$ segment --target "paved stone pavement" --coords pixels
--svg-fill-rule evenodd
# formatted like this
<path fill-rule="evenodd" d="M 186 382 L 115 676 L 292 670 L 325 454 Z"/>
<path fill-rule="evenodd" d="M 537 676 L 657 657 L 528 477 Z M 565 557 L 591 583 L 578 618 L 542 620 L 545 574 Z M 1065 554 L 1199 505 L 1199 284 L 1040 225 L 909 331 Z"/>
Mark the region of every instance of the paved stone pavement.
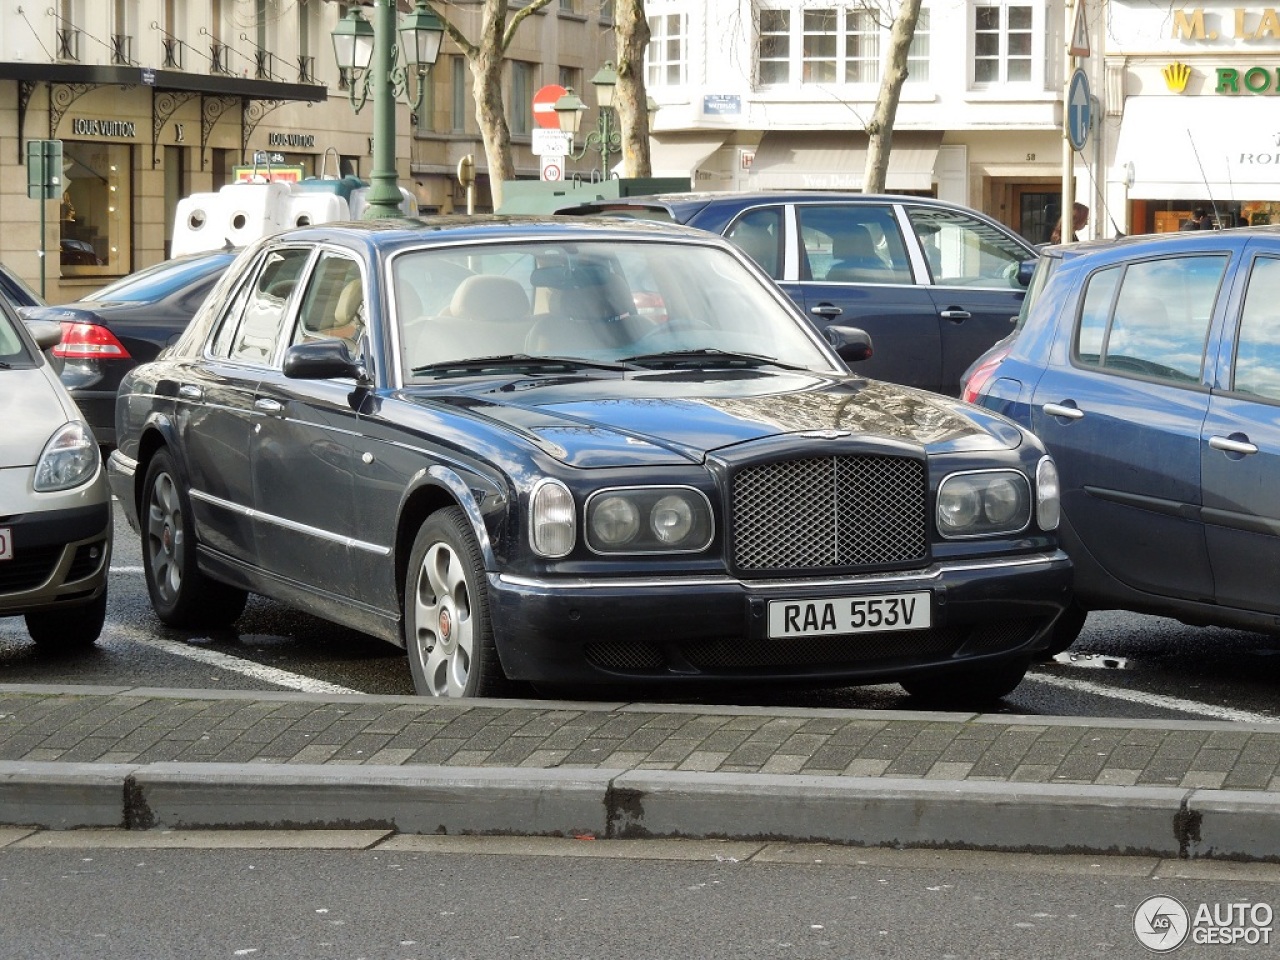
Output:
<path fill-rule="evenodd" d="M 1100 804 L 1107 818 L 1146 817 L 1139 832 L 1169 833 L 1175 854 L 1280 860 L 1280 724 L 1090 719 L 947 713 L 524 701 L 434 701 L 403 697 L 16 685 L 0 685 L 0 823 L 42 823 L 39 789 L 63 790 L 77 778 L 100 776 L 125 789 L 125 826 L 132 803 L 142 826 L 164 825 L 139 785 L 154 773 L 208 790 L 208 781 L 269 784 L 280 791 L 338 783 L 352 790 L 362 783 L 487 791 L 563 799 L 577 789 L 603 791 L 603 834 L 732 836 L 752 827 L 851 842 L 1002 847 L 1000 821 L 1019 814 L 1019 802 L 1054 823 L 1068 807 L 1081 815 L 1081 830 L 1041 844 L 1028 832 L 1020 848 L 1146 850 L 1149 839 L 1118 836 L 1090 840 L 1089 812 Z M 392 813 L 367 811 L 347 816 L 266 805 L 258 821 L 245 812 L 245 786 L 230 820 L 281 824 L 394 820 Z M 888 835 L 860 834 L 846 822 L 853 802 L 863 810 L 894 804 Z M 703 805 L 685 821 L 655 816 L 655 799 L 667 791 Z M 524 821 L 516 817 L 455 827 L 455 832 L 522 832 Z M 1230 811 L 1232 837 L 1206 841 L 1203 827 L 1227 822 L 1210 808 Z M 946 804 L 945 826 L 921 824 L 920 803 Z M 994 841 L 984 840 L 972 813 L 977 806 L 991 813 Z M 61 802 L 51 826 L 86 826 Z M 571 831 L 578 812 L 548 830 L 530 820 L 529 833 Z M 772 811 L 752 822 L 748 795 Z M 787 806 L 814 810 L 788 826 Z M 172 823 L 193 824 L 192 813 L 174 813 Z M 843 803 L 841 824 L 827 822 Z M 202 823 L 222 816 L 209 808 Z"/>

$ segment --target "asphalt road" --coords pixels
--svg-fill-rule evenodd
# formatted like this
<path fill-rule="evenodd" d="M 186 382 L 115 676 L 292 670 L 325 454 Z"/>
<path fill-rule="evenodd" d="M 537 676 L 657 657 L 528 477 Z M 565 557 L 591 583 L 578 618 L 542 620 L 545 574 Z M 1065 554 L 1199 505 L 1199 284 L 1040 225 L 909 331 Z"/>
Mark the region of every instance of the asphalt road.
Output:
<path fill-rule="evenodd" d="M 172 687 L 412 694 L 413 690 L 402 652 L 384 643 L 255 596 L 234 629 L 209 635 L 170 630 L 157 621 L 147 599 L 136 535 L 118 519 L 108 622 L 98 646 L 87 654 L 64 658 L 42 654 L 28 639 L 21 619 L 0 619 L 0 682 L 38 682 Z M 1004 703 L 1005 713 L 1140 718 L 1280 720 L 1276 694 L 1280 681 L 1280 637 L 1214 628 L 1194 628 L 1172 621 L 1117 612 L 1093 613 L 1075 647 L 1051 663 L 1039 665 Z M 814 690 L 767 686 L 699 693 L 701 699 L 724 703 L 901 709 L 919 706 L 895 685 Z"/>
<path fill-rule="evenodd" d="M 1280 895 L 1280 874 L 1273 865 L 1207 864 L 1134 858 L 1058 857 L 683 841 L 648 842 L 392 837 L 364 849 L 252 849 L 263 844 L 326 842 L 309 835 L 238 835 L 186 838 L 60 833 L 0 847 L 0 893 L 6 917 L 0 960 L 151 958 L 368 958 L 372 960 L 579 958 L 762 960 L 769 958 L 854 958 L 976 960 L 1152 956 L 1135 935 L 1135 917 L 1149 896 L 1173 896 L 1190 912 L 1235 904 L 1264 905 L 1271 935 Z M 1188 941 L 1176 951 L 1179 957 L 1270 956 L 1275 945 L 1203 946 Z M 162 849 L 170 840 L 193 839 L 195 849 Z"/>

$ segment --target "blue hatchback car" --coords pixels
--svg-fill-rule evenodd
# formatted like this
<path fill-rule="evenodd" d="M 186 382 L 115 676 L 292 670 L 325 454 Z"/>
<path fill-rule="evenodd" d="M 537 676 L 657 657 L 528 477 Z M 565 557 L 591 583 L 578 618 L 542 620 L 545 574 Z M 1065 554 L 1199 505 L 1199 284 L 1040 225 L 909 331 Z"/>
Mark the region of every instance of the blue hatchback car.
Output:
<path fill-rule="evenodd" d="M 1075 639 L 1089 609 L 1121 608 L 1199 623 L 1280 632 L 1280 495 L 1280 329 L 1275 316 L 1280 297 L 1280 230 L 1275 227 L 1184 233 L 1046 248 L 1015 331 L 976 362 L 965 375 L 964 397 L 1015 419 L 1041 437 L 1058 464 L 1062 487 L 1062 538 L 1075 566 L 1075 608 L 1060 621 L 1049 652 L 1064 650 Z"/>

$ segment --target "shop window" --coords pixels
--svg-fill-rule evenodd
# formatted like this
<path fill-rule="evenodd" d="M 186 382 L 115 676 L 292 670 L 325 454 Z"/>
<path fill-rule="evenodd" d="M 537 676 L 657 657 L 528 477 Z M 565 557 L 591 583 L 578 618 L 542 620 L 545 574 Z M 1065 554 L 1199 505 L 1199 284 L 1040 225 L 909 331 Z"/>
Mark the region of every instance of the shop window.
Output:
<path fill-rule="evenodd" d="M 64 277 L 123 275 L 131 271 L 130 256 L 132 180 L 132 147 L 126 144 L 63 141 L 63 173 L 67 185 L 60 209 L 61 270 Z"/>

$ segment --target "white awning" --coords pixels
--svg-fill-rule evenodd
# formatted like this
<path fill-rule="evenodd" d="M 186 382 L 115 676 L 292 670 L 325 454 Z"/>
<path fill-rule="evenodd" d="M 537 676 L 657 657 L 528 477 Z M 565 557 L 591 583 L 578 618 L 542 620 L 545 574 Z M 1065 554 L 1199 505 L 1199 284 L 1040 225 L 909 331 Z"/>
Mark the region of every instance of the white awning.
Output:
<path fill-rule="evenodd" d="M 1131 199 L 1215 200 L 1219 201 L 1280 200 L 1280 129 L 1275 125 L 1275 98 L 1249 95 L 1192 97 L 1172 96 L 1132 96 L 1125 102 L 1116 154 L 1117 179 L 1133 178 L 1128 194 Z"/>
<path fill-rule="evenodd" d="M 691 134 L 687 135 L 665 134 L 650 139 L 651 168 L 653 177 L 688 177 L 695 180 L 698 167 L 724 144 L 725 134 Z"/>
<path fill-rule="evenodd" d="M 797 188 L 861 190 L 869 139 L 865 133 L 852 131 L 826 132 L 803 132 L 775 131 L 764 134 L 751 165 L 757 188 Z M 934 167 L 943 133 L 936 131 L 894 131 L 892 141 L 886 184 L 888 190 L 931 190 L 935 178 Z"/>

